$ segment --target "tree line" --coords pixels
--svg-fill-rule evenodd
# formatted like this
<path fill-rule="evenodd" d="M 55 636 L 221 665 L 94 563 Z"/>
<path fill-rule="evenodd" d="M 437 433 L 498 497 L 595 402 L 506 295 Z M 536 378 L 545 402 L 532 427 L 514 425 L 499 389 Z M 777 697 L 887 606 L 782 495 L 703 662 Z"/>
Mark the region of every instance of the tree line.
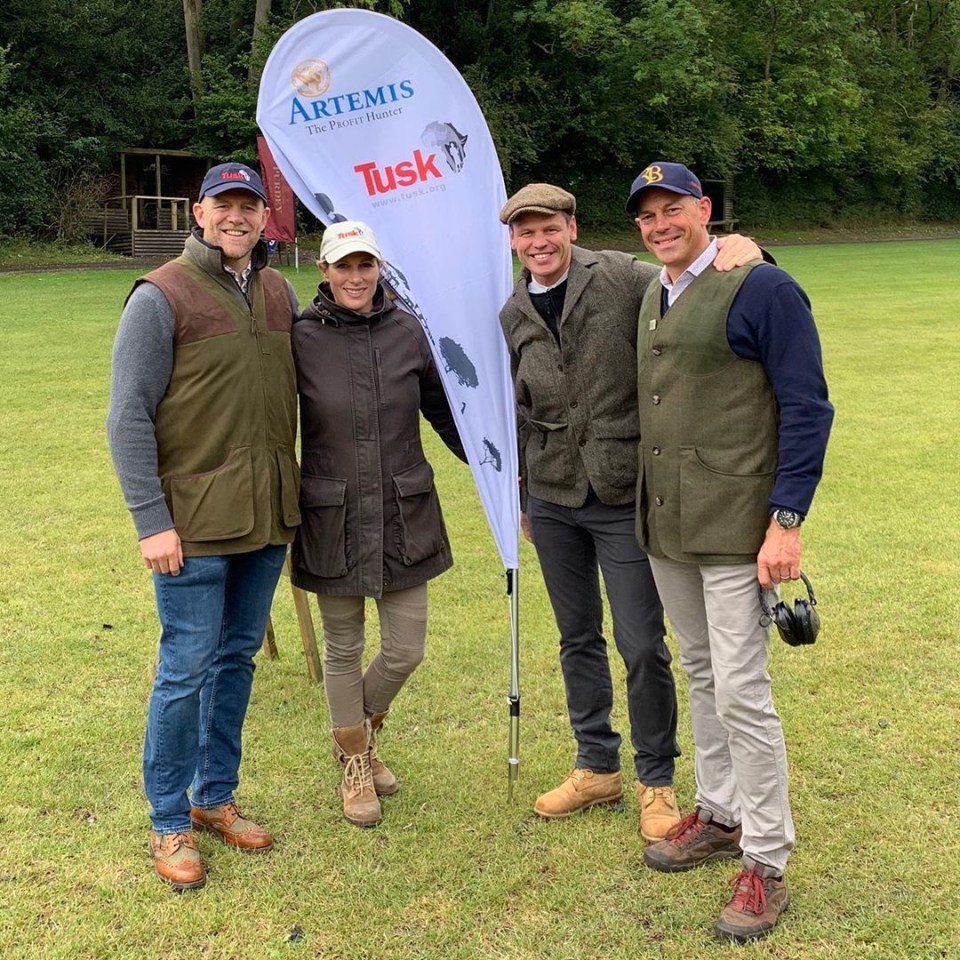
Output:
<path fill-rule="evenodd" d="M 400 18 L 434 42 L 460 68 L 488 117 L 509 189 L 533 179 L 560 183 L 578 194 L 584 223 L 601 228 L 623 223 L 622 202 L 630 180 L 650 158 L 683 160 L 707 178 L 736 177 L 738 216 L 752 225 L 792 222 L 828 223 L 838 217 L 960 218 L 960 0 L 403 0 L 369 0 L 352 4 Z M 67 236 L 78 229 L 75 208 L 97 194 L 123 146 L 185 148 L 207 158 L 255 161 L 255 105 L 260 71 L 276 40 L 291 24 L 318 10 L 350 4 L 295 0 L 6 0 L 0 10 L 0 235 Z"/>

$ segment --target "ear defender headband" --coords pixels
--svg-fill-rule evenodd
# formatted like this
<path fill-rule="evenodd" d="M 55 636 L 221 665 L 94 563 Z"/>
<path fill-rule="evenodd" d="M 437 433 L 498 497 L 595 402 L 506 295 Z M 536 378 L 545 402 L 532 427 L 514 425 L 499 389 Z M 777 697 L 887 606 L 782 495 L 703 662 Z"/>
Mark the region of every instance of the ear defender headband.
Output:
<path fill-rule="evenodd" d="M 815 642 L 820 626 L 820 618 L 816 608 L 816 600 L 814 590 L 808 577 L 801 570 L 800 575 L 807 590 L 808 598 L 798 598 L 794 601 L 793 610 L 785 601 L 776 602 L 772 609 L 767 598 L 769 593 L 776 600 L 776 594 L 772 591 L 765 591 L 761 586 L 758 591 L 762 612 L 759 625 L 767 627 L 774 623 L 781 638 L 789 645 L 794 646 L 809 645 Z"/>

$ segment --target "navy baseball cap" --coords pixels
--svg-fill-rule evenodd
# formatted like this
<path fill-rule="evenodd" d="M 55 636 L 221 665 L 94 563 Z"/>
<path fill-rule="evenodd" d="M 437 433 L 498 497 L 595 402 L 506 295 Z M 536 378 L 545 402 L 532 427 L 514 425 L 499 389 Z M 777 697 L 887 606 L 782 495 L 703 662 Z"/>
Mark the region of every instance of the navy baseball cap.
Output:
<path fill-rule="evenodd" d="M 204 177 L 200 190 L 199 199 L 209 196 L 214 196 L 230 190 L 246 190 L 255 194 L 268 205 L 268 198 L 259 174 L 250 167 L 240 163 L 224 163 L 211 168 Z"/>
<path fill-rule="evenodd" d="M 697 176 L 687 167 L 679 163 L 656 161 L 645 168 L 633 182 L 630 195 L 626 205 L 626 212 L 635 217 L 639 202 L 639 194 L 645 189 L 653 187 L 667 190 L 679 194 L 691 196 L 698 199 L 703 197 L 702 186 Z"/>

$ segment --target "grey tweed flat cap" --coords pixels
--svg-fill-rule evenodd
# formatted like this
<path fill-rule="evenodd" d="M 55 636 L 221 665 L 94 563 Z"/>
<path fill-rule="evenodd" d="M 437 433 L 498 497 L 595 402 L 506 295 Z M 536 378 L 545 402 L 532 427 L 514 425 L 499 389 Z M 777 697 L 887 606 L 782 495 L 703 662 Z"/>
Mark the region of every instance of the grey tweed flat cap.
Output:
<path fill-rule="evenodd" d="M 500 213 L 499 220 L 507 225 L 520 214 L 531 212 L 549 215 L 560 212 L 574 215 L 576 208 L 576 199 L 573 194 L 557 186 L 545 183 L 530 183 L 523 187 L 510 197 Z"/>

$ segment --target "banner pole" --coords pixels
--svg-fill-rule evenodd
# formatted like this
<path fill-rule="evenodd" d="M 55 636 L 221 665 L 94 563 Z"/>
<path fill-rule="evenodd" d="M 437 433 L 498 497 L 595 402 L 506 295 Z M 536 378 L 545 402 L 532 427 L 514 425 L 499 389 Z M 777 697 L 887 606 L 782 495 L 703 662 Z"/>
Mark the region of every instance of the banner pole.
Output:
<path fill-rule="evenodd" d="M 519 776 L 520 710 L 519 668 L 519 570 L 514 568 L 506 570 L 507 590 L 510 602 L 511 638 L 510 673 L 510 683 L 508 699 L 509 713 L 508 799 L 508 803 L 512 803 L 514 786 Z"/>

